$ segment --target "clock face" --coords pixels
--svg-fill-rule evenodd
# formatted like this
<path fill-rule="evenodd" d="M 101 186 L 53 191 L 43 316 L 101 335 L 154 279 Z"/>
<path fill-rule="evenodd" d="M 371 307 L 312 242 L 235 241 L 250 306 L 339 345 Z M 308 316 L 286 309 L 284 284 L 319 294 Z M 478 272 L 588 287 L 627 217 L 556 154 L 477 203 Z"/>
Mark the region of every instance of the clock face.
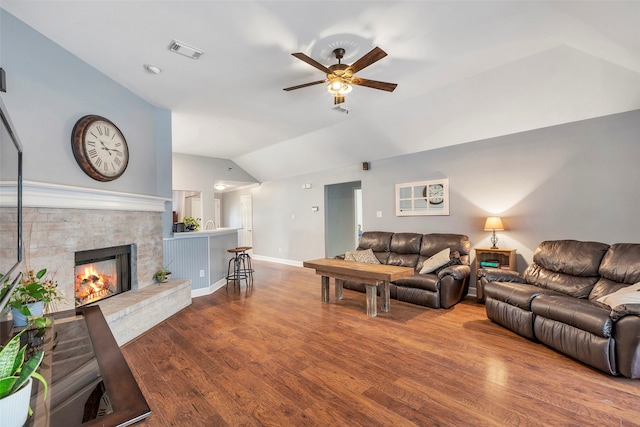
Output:
<path fill-rule="evenodd" d="M 430 204 L 439 204 L 443 203 L 444 199 L 444 188 L 442 184 L 433 184 L 428 186 L 428 192 L 427 194 Z"/>
<path fill-rule="evenodd" d="M 83 117 L 76 123 L 72 136 L 72 146 L 75 158 L 84 172 L 94 179 L 101 181 L 111 181 L 122 175 L 127 167 L 129 158 L 128 147 L 124 136 L 114 123 L 103 117 L 93 115 Z"/>

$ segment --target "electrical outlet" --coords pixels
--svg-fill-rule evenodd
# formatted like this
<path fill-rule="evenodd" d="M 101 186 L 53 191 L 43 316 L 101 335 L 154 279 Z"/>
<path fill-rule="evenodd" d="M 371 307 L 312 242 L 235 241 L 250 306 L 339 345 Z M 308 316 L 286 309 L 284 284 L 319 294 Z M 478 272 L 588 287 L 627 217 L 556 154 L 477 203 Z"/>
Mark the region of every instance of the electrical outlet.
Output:
<path fill-rule="evenodd" d="M 382 211 L 377 211 L 376 214 L 377 217 L 380 218 L 383 216 L 382 213 Z"/>
<path fill-rule="evenodd" d="M 204 277 L 205 275 L 205 270 L 200 270 L 200 277 Z"/>

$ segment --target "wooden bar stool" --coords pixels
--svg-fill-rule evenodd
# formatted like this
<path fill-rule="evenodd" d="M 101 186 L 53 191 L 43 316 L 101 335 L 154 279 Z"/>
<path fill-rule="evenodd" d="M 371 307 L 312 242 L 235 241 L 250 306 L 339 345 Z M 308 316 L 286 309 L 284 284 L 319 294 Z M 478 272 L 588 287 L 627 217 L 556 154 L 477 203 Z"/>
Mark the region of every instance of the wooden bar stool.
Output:
<path fill-rule="evenodd" d="M 234 287 L 237 281 L 239 288 L 241 285 L 241 281 L 243 278 L 246 282 L 247 286 L 249 285 L 248 276 L 246 272 L 246 265 L 244 265 L 244 259 L 241 255 L 245 250 L 238 248 L 233 248 L 226 251 L 234 255 L 229 261 L 228 265 L 228 269 L 226 279 L 227 281 L 225 287 L 227 287 L 230 281 L 234 282 Z"/>
<path fill-rule="evenodd" d="M 241 273 L 245 274 L 247 278 L 247 283 L 253 285 L 253 274 L 254 270 L 252 268 L 251 262 L 251 258 L 247 251 L 253 248 L 249 246 L 242 246 L 235 249 L 241 250 L 239 256 L 242 260 L 242 266 Z"/>

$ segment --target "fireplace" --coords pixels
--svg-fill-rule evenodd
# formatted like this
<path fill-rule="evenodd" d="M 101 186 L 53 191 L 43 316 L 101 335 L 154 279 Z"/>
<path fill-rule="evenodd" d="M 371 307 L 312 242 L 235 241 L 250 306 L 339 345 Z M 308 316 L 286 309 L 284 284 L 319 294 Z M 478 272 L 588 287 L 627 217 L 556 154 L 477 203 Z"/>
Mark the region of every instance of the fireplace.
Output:
<path fill-rule="evenodd" d="M 75 303 L 76 307 L 92 303 L 127 291 L 131 289 L 132 265 L 132 245 L 120 246 L 75 252 Z"/>

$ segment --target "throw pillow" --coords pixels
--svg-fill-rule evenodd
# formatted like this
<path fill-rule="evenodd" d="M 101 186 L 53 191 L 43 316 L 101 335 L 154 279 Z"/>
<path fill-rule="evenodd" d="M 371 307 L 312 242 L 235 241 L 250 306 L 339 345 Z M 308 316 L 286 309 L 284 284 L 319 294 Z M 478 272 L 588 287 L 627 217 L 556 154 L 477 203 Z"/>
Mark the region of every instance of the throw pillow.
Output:
<path fill-rule="evenodd" d="M 365 250 L 359 250 L 345 253 L 345 261 L 352 261 L 373 264 L 381 264 L 371 249 L 367 249 Z"/>
<path fill-rule="evenodd" d="M 420 274 L 432 273 L 437 269 L 450 261 L 450 248 L 446 248 L 424 261 Z"/>
<path fill-rule="evenodd" d="M 347 261 L 355 261 L 354 255 L 353 255 L 355 251 L 351 251 L 353 252 L 346 252 L 345 255 L 344 260 Z"/>
<path fill-rule="evenodd" d="M 450 253 L 450 258 L 449 262 L 446 263 L 440 267 L 433 271 L 433 273 L 437 274 L 444 269 L 452 265 L 462 265 L 462 260 L 461 260 L 459 251 L 454 251 Z"/>
<path fill-rule="evenodd" d="M 614 308 L 619 305 L 640 303 L 640 281 L 639 283 L 622 288 L 617 291 L 607 295 L 600 297 L 595 300 Z"/>

